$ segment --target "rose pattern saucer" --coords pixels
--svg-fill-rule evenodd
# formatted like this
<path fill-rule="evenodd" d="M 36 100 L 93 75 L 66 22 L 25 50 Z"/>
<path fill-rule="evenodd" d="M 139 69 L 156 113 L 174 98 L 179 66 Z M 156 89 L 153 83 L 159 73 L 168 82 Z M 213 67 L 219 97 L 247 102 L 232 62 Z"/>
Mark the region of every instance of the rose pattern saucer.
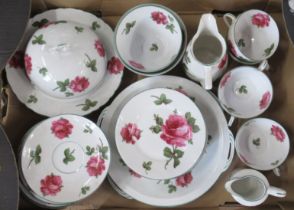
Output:
<path fill-rule="evenodd" d="M 70 203 L 78 201 L 90 195 L 101 185 L 107 174 L 110 162 L 110 153 L 108 143 L 102 131 L 93 123 L 85 118 L 73 115 L 61 115 L 44 120 L 32 128 L 25 136 L 23 140 L 23 145 L 21 151 L 20 166 L 24 181 L 35 194 L 43 200 L 54 203 Z M 39 141 L 41 137 L 43 141 Z"/>

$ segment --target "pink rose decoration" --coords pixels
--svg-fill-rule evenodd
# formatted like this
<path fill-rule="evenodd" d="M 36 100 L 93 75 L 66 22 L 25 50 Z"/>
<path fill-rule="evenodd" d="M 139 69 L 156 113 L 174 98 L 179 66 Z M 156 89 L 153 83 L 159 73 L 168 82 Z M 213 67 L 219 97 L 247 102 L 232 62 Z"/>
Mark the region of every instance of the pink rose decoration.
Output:
<path fill-rule="evenodd" d="M 145 68 L 143 65 L 134 61 L 129 61 L 129 64 L 134 67 L 141 70 L 144 70 Z"/>
<path fill-rule="evenodd" d="M 40 190 L 42 192 L 43 196 L 51 195 L 52 196 L 56 196 L 57 193 L 61 191 L 62 185 L 62 180 L 60 176 L 56 176 L 52 174 L 45 177 L 45 178 L 40 181 L 41 185 Z"/>
<path fill-rule="evenodd" d="M 261 27 L 261 28 L 269 26 L 270 19 L 269 15 L 260 13 L 256 13 L 258 14 L 253 15 L 251 20 L 253 25 L 256 25 L 257 27 Z"/>
<path fill-rule="evenodd" d="M 192 176 L 191 172 L 189 172 L 185 174 L 176 178 L 176 185 L 181 187 L 185 187 L 189 185 L 192 181 L 193 180 L 193 176 Z"/>
<path fill-rule="evenodd" d="M 30 56 L 27 54 L 25 54 L 24 59 L 24 63 L 27 75 L 29 75 L 31 73 L 32 67 L 32 61 L 30 60 L 32 60 Z"/>
<path fill-rule="evenodd" d="M 166 25 L 168 22 L 167 18 L 163 13 L 158 11 L 159 12 L 155 12 L 155 11 L 151 13 L 151 16 L 153 20 L 154 21 L 158 24 L 161 24 Z"/>
<path fill-rule="evenodd" d="M 52 122 L 51 129 L 52 132 L 57 138 L 62 139 L 68 137 L 72 132 L 73 126 L 69 121 L 69 120 L 63 118 L 59 118 L 61 119 Z"/>
<path fill-rule="evenodd" d="M 162 132 L 160 136 L 160 138 L 164 140 L 167 144 L 173 145 L 178 147 L 182 147 L 186 145 L 185 143 L 190 140 L 192 139 L 192 129 L 191 125 L 189 125 L 185 117 L 175 114 L 172 115 L 171 114 L 167 120 L 166 120 L 164 125 L 162 125 Z"/>
<path fill-rule="evenodd" d="M 100 56 L 103 57 L 105 56 L 105 51 L 103 45 L 100 40 L 96 40 L 95 43 L 95 48 Z"/>
<path fill-rule="evenodd" d="M 133 176 L 137 178 L 141 178 L 141 175 L 130 169 L 129 168 L 129 173 Z"/>
<path fill-rule="evenodd" d="M 228 48 L 229 48 L 231 53 L 236 57 L 238 57 L 237 53 L 231 41 L 232 40 L 228 40 Z"/>
<path fill-rule="evenodd" d="M 268 90 L 267 92 L 263 94 L 262 98 L 259 103 L 260 110 L 261 109 L 265 109 L 268 105 L 270 102 L 271 98 L 271 94 Z"/>
<path fill-rule="evenodd" d="M 12 58 L 9 61 L 9 63 L 10 67 L 17 68 L 23 68 L 24 66 L 24 52 L 22 51 L 16 51 Z"/>
<path fill-rule="evenodd" d="M 85 89 L 89 87 L 89 82 L 87 78 L 85 77 L 81 77 L 77 76 L 74 80 L 71 81 L 69 86 L 70 88 L 74 92 L 81 92 L 85 90 Z"/>
<path fill-rule="evenodd" d="M 141 136 L 141 132 L 142 132 L 137 126 L 135 123 L 128 123 L 122 128 L 120 133 L 124 141 L 127 143 L 135 144 L 140 138 Z"/>
<path fill-rule="evenodd" d="M 113 74 L 118 74 L 122 72 L 124 68 L 124 66 L 118 58 L 114 57 L 112 57 L 108 62 L 107 67 L 108 71 Z"/>
<path fill-rule="evenodd" d="M 96 177 L 102 174 L 105 169 L 105 162 L 103 158 L 96 156 L 92 156 L 94 157 L 91 157 L 87 163 L 86 167 L 87 169 L 87 173 L 88 171 L 89 176 L 94 176 Z"/>
<path fill-rule="evenodd" d="M 226 84 L 231 75 L 231 74 L 229 71 L 228 73 L 224 75 L 220 83 L 220 87 L 223 88 Z"/>
<path fill-rule="evenodd" d="M 285 135 L 285 134 L 282 129 L 278 126 L 272 125 L 271 130 L 271 134 L 275 136 L 275 137 L 278 141 L 283 142 L 286 136 Z"/>
<path fill-rule="evenodd" d="M 219 69 L 223 69 L 227 62 L 228 57 L 226 54 L 222 59 L 218 66 Z"/>

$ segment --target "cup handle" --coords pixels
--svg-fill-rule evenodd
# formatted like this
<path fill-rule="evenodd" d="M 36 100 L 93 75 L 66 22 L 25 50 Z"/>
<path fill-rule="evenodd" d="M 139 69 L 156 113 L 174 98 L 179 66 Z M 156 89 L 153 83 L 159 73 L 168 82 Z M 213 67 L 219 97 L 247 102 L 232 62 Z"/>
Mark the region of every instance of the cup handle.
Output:
<path fill-rule="evenodd" d="M 268 61 L 267 60 L 263 60 L 258 67 L 259 70 L 261 71 L 268 70 L 270 66 L 269 65 Z"/>
<path fill-rule="evenodd" d="M 236 21 L 236 17 L 232 14 L 230 13 L 226 13 L 225 15 L 224 13 L 223 19 L 227 26 L 229 27 Z"/>
<path fill-rule="evenodd" d="M 288 193 L 284 190 L 283 189 L 271 186 L 269 186 L 268 190 L 268 194 L 276 197 L 285 197 L 287 194 Z"/>
<path fill-rule="evenodd" d="M 203 70 L 205 71 L 204 86 L 205 89 L 208 90 L 212 89 L 212 71 L 211 73 L 212 68 L 211 67 L 207 67 Z"/>
<path fill-rule="evenodd" d="M 273 173 L 277 176 L 280 177 L 281 175 L 280 176 L 280 171 L 279 167 L 277 167 L 273 169 Z"/>
<path fill-rule="evenodd" d="M 231 127 L 234 122 L 235 118 L 235 117 L 231 115 L 228 123 L 228 127 Z"/>
<path fill-rule="evenodd" d="M 235 148 L 234 143 L 235 145 L 234 141 L 234 137 L 232 132 L 230 132 L 232 131 L 228 129 L 229 135 L 229 139 L 228 139 L 230 142 L 229 154 L 226 164 L 223 169 L 223 172 L 227 170 L 231 164 L 232 161 L 234 156 Z"/>

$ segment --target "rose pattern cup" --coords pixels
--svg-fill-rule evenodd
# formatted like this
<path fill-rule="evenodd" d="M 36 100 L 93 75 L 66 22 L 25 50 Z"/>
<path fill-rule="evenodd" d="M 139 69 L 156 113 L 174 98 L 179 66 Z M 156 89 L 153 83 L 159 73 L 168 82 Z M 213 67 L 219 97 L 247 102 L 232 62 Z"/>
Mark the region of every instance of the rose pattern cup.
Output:
<path fill-rule="evenodd" d="M 54 135 L 58 138 L 62 140 L 62 139 L 67 138 L 69 137 L 72 132 L 73 126 L 70 122 L 70 121 L 64 118 L 61 118 L 57 120 L 52 122 L 51 130 Z"/>
<path fill-rule="evenodd" d="M 48 196 L 48 195 L 52 196 L 56 196 L 61 190 L 63 186 L 62 185 L 63 182 L 61 177 L 53 174 L 49 175 L 48 174 L 45 178 L 40 181 L 41 186 L 40 187 L 40 191 L 42 192 L 43 196 Z"/>

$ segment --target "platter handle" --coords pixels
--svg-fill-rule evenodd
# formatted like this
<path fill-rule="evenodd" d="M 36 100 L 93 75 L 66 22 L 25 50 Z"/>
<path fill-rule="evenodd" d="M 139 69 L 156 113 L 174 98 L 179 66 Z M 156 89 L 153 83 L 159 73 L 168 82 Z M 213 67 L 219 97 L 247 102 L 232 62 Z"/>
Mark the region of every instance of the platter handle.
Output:
<path fill-rule="evenodd" d="M 235 151 L 234 136 L 232 132 L 230 132 L 232 131 L 228 129 L 229 134 L 229 138 L 228 140 L 230 141 L 230 145 L 229 150 L 227 161 L 223 169 L 223 172 L 227 170 L 231 164 L 232 161 L 234 156 Z"/>

